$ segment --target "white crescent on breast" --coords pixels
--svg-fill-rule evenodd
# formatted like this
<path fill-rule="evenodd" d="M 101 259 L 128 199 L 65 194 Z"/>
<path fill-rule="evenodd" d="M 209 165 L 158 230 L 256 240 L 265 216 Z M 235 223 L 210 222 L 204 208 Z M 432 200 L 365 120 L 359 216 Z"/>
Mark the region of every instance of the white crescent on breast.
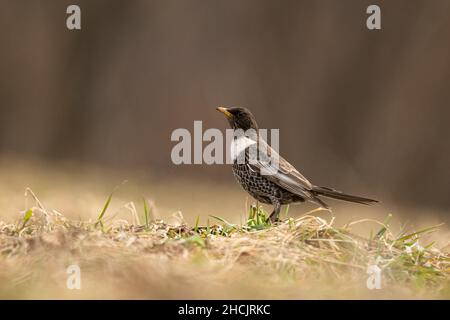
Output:
<path fill-rule="evenodd" d="M 242 152 L 251 145 L 256 144 L 256 141 L 244 136 L 241 136 L 236 139 L 233 139 L 232 143 L 231 144 L 231 150 L 230 154 L 232 162 L 233 161 L 235 161 L 240 154 Z"/>

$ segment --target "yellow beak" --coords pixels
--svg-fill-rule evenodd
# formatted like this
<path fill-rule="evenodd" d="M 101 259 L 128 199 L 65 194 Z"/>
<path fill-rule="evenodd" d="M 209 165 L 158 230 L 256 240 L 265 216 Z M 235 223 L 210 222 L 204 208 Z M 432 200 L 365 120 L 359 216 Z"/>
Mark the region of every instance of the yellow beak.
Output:
<path fill-rule="evenodd" d="M 225 107 L 217 107 L 216 110 L 224 114 L 229 118 L 233 117 L 233 115 L 228 111 L 227 110 Z"/>

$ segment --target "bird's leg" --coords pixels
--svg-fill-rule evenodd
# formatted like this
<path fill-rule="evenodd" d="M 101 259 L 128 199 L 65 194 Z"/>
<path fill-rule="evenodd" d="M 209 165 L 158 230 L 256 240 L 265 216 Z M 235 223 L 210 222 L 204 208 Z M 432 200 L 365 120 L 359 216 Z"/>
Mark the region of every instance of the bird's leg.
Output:
<path fill-rule="evenodd" d="M 276 199 L 272 199 L 272 203 L 274 207 L 274 209 L 269 218 L 272 223 L 279 221 L 279 216 L 278 218 L 281 209 L 281 205 L 279 201 Z"/>

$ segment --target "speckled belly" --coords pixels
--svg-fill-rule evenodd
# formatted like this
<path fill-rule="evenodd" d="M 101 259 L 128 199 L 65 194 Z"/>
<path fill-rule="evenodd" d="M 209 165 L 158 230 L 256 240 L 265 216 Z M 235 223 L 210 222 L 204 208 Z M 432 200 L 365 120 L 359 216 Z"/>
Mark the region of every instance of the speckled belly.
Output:
<path fill-rule="evenodd" d="M 258 173 L 260 172 L 253 171 L 247 164 L 235 164 L 231 168 L 236 179 L 243 188 L 245 190 L 258 201 L 269 204 L 272 203 L 272 199 L 277 199 L 282 204 L 287 204 L 292 202 L 297 196 L 285 190 L 263 176 Z"/>

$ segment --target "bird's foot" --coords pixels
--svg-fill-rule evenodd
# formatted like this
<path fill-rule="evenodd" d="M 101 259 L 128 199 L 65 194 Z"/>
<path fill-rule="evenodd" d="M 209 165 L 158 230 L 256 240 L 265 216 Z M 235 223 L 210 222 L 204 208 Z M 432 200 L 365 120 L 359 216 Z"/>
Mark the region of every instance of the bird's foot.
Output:
<path fill-rule="evenodd" d="M 278 222 L 282 222 L 281 221 L 278 214 L 275 214 L 275 212 L 273 213 L 269 216 L 269 221 L 273 224 Z"/>

